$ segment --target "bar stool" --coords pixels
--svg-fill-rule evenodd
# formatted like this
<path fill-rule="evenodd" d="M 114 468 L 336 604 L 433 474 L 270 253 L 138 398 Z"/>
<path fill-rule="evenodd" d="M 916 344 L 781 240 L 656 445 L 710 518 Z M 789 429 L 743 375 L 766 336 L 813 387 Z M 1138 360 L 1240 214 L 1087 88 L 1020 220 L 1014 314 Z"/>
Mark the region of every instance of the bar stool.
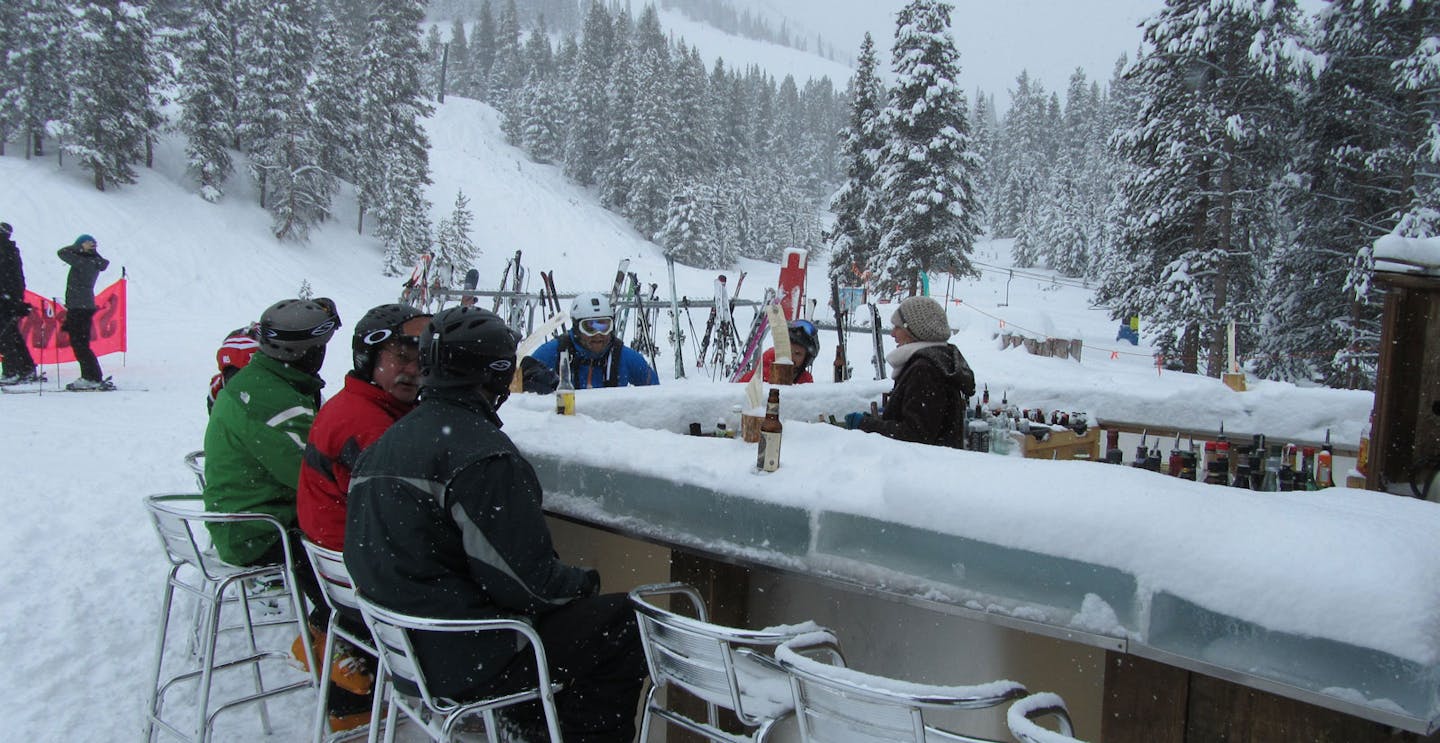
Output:
<path fill-rule="evenodd" d="M 1030 695 L 1012 704 L 1007 713 L 1007 723 L 1011 733 L 1021 743 L 1083 743 L 1073 736 L 1073 727 L 1065 703 L 1059 695 L 1048 692 L 1038 692 Z M 1054 717 L 1058 733 L 1042 727 L 1035 721 L 1048 716 Z"/>
<path fill-rule="evenodd" d="M 499 743 L 496 710 L 538 699 L 542 708 L 551 743 L 563 743 L 553 695 L 561 688 L 551 680 L 543 642 L 536 630 L 524 621 L 508 619 L 464 620 L 420 617 L 398 613 L 377 605 L 356 594 L 356 600 L 380 656 L 389 702 L 386 724 L 386 743 L 393 743 L 398 720 L 397 711 L 402 711 L 422 728 L 432 740 L 443 743 L 451 740 L 456 728 L 462 719 L 478 713 L 483 716 L 488 743 Z M 538 674 L 535 686 L 503 696 L 462 701 L 435 696 L 429 689 L 422 664 L 415 653 L 410 637 L 411 631 L 430 632 L 512 632 L 518 634 L 516 641 L 525 641 L 534 655 Z M 393 687 L 397 677 L 417 688 L 420 695 L 419 705 Z M 377 674 L 376 698 L 381 694 L 379 683 L 382 676 Z"/>
<path fill-rule="evenodd" d="M 185 465 L 192 473 L 196 479 L 197 485 L 200 491 L 203 492 L 206 486 L 205 473 L 205 464 L 204 460 L 205 454 L 203 450 L 195 450 L 186 454 L 183 459 Z"/>
<path fill-rule="evenodd" d="M 293 625 L 300 634 L 307 658 L 313 659 L 304 609 L 294 582 L 294 565 L 290 562 L 286 529 L 277 519 L 265 514 L 206 512 L 200 494 L 160 494 L 145 497 L 145 505 L 171 565 L 162 602 L 150 701 L 147 709 L 146 740 L 152 740 L 157 727 L 180 739 L 204 743 L 210 739 L 216 717 L 225 710 L 259 701 L 262 727 L 267 735 L 272 731 L 265 699 L 311 687 L 315 680 L 311 677 L 266 689 L 261 667 L 269 660 L 286 667 L 291 664 L 289 652 L 258 650 L 255 627 Z M 286 548 L 284 562 L 240 567 L 226 564 L 209 547 L 203 531 L 206 523 L 265 522 L 273 526 Z M 177 590 L 194 597 L 200 613 L 198 667 L 162 679 L 172 604 Z M 247 583 L 258 580 L 274 580 L 282 587 L 279 596 L 290 604 L 291 616 L 254 620 L 250 613 L 252 601 L 245 589 Z M 167 693 L 178 684 L 197 682 L 194 733 L 161 716 Z M 212 705 L 211 694 L 215 672 L 250 668 L 254 692 Z M 241 629 L 248 650 L 244 656 L 228 659 L 216 659 L 216 646 L 221 633 Z M 228 605 L 239 609 L 239 622 L 228 627 L 222 623 L 222 609 Z"/>
<path fill-rule="evenodd" d="M 629 600 L 636 614 L 652 685 L 646 699 L 639 741 L 646 742 L 654 718 L 713 740 L 728 743 L 759 743 L 767 738 L 776 723 L 793 713 L 793 700 L 784 691 L 787 683 L 785 674 L 767 655 L 780 645 L 808 633 L 816 638 L 816 648 L 825 648 L 835 662 L 843 664 L 835 637 L 812 622 L 777 629 L 745 630 L 710 623 L 704 602 L 697 590 L 681 582 L 640 586 L 629 593 Z M 670 686 L 683 690 L 704 701 L 707 714 L 706 721 L 695 720 L 659 702 L 658 695 Z M 687 597 L 695 617 L 683 616 L 654 604 L 653 599 L 665 596 Z M 729 709 L 753 735 L 732 734 L 719 728 L 717 708 Z"/>
<path fill-rule="evenodd" d="M 929 741 L 958 741 L 968 743 L 1000 743 L 991 740 L 941 729 L 925 722 L 926 710 L 970 710 L 994 707 L 1028 695 L 1025 687 L 1015 682 L 1000 680 L 972 686 L 945 686 L 902 681 L 823 663 L 808 656 L 811 648 L 826 637 L 805 635 L 780 646 L 774 657 L 789 676 L 802 743 L 925 743 Z"/>
<path fill-rule="evenodd" d="M 360 610 L 352 580 L 344 563 L 343 553 L 321 547 L 307 538 L 302 541 L 330 612 L 325 645 L 321 653 L 320 666 L 323 670 L 321 675 L 314 724 L 314 742 L 321 743 L 327 740 L 327 711 L 332 669 L 336 647 L 336 637 L 342 638 L 355 647 L 379 659 L 379 653 L 368 635 L 361 637 L 345 629 L 339 621 L 342 608 L 352 610 L 358 615 Z M 377 676 L 374 687 L 368 740 L 372 743 L 377 739 L 384 686 L 383 669 L 377 665 Z M 328 736 L 331 740 L 356 734 L 354 730 L 335 732 Z"/>

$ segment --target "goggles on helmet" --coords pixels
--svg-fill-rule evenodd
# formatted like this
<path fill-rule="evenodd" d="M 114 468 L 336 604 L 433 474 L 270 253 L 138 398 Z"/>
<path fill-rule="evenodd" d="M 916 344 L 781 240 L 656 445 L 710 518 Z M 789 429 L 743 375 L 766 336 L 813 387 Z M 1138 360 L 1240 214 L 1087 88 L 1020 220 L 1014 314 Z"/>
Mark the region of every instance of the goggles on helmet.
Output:
<path fill-rule="evenodd" d="M 802 319 L 801 320 L 790 321 L 790 327 L 802 330 L 802 331 L 811 336 L 818 336 L 818 331 L 816 327 L 811 321 Z"/>
<path fill-rule="evenodd" d="M 577 323 L 577 328 L 580 333 L 588 337 L 612 332 L 614 324 L 613 318 L 591 318 L 582 320 Z"/>

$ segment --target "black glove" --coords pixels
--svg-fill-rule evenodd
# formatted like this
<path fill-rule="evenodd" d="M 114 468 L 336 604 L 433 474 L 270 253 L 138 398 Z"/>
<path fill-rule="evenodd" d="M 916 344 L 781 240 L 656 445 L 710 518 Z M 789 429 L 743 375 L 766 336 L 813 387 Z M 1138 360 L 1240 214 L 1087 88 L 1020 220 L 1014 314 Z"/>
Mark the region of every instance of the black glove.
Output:
<path fill-rule="evenodd" d="M 551 394 L 557 389 L 559 382 L 559 377 L 552 369 L 530 356 L 521 359 L 522 384 L 524 392 L 542 394 Z"/>

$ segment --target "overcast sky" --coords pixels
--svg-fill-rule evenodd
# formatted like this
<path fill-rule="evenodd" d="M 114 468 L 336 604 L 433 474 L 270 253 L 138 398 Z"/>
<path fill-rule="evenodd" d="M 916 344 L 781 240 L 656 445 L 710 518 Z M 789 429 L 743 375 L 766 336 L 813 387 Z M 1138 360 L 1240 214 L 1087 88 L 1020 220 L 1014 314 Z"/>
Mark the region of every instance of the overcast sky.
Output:
<path fill-rule="evenodd" d="M 1047 90 L 1063 91 L 1074 68 L 1083 66 L 1089 78 L 1108 82 L 1116 59 L 1123 52 L 1132 57 L 1141 40 L 1140 22 L 1163 6 L 1163 0 L 953 0 L 952 32 L 961 53 L 962 85 L 973 94 L 976 87 L 994 95 L 1000 108 L 1008 107 L 1007 91 L 1013 88 L 1015 78 L 1023 68 L 1043 82 Z M 736 4 L 783 15 L 793 25 L 802 26 L 809 35 L 820 34 L 837 48 L 853 54 L 866 30 L 873 34 L 883 67 L 889 68 L 896 12 L 905 5 L 905 0 L 735 0 Z"/>

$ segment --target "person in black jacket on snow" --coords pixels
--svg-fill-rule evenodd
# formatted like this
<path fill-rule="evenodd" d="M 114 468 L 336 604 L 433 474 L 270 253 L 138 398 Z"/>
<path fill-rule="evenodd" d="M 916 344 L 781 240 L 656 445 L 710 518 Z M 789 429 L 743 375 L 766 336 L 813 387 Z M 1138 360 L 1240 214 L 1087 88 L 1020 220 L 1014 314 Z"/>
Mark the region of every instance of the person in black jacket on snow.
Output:
<path fill-rule="evenodd" d="M 25 282 L 21 258 L 18 247 L 12 238 L 13 229 L 11 224 L 0 222 L 0 354 L 3 358 L 3 369 L 0 373 L 0 384 L 5 386 L 24 383 L 43 382 L 45 378 L 40 374 L 19 329 L 19 321 L 32 310 L 25 300 Z"/>
<path fill-rule="evenodd" d="M 90 347 L 92 320 L 96 312 L 94 289 L 97 278 L 109 265 L 109 261 L 98 253 L 95 237 L 82 233 L 73 244 L 60 249 L 57 255 L 71 267 L 68 275 L 65 301 L 67 313 L 63 328 L 69 335 L 72 350 L 80 366 L 81 378 L 67 385 L 68 390 L 103 390 L 114 389 L 114 384 L 104 377 L 97 358 Z"/>
<path fill-rule="evenodd" d="M 931 297 L 914 296 L 904 300 L 893 315 L 891 333 L 898 347 L 886 356 L 895 382 L 887 404 L 879 417 L 857 412 L 846 416 L 847 426 L 901 440 L 963 449 L 966 401 L 975 391 L 974 374 L 959 350 L 948 342 L 951 334 L 945 309 Z"/>
<path fill-rule="evenodd" d="M 461 306 L 433 316 L 420 339 L 421 403 L 396 422 L 357 459 L 349 491 L 344 557 L 358 591 L 369 600 L 396 611 L 433 618 L 523 618 L 536 628 L 543 640 L 553 680 L 564 685 L 556 700 L 564 739 L 569 743 L 630 743 L 635 737 L 634 719 L 647 668 L 633 613 L 623 593 L 599 594 L 598 572 L 561 563 L 541 510 L 542 490 L 534 470 L 503 431 L 496 411 L 508 396 L 519 337 L 489 310 Z M 459 701 L 507 693 L 535 683 L 534 657 L 528 649 L 518 650 L 512 634 L 415 633 L 415 649 L 433 692 Z M 506 713 L 506 723 L 528 740 L 547 740 L 538 707 L 532 703 Z"/>

